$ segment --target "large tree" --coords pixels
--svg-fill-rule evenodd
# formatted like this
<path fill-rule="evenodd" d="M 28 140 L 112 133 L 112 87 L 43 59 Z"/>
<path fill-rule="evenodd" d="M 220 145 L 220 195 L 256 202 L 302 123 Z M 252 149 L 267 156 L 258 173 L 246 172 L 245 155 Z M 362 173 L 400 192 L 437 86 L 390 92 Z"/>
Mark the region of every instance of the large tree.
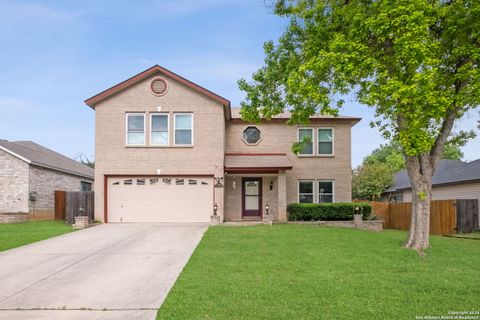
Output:
<path fill-rule="evenodd" d="M 355 199 L 370 200 L 374 201 L 379 198 L 386 188 L 390 187 L 392 185 L 394 178 L 394 173 L 392 168 L 388 164 L 382 163 L 372 163 L 370 164 L 364 164 L 353 170 L 352 183 L 352 197 Z"/>
<path fill-rule="evenodd" d="M 480 75 L 478 65 L 480 57 L 480 0 L 281 0 L 274 3 L 274 13 L 290 19 L 289 25 L 277 44 L 270 42 L 265 43 L 265 66 L 253 74 L 253 81 L 239 80 L 239 87 L 248 94 L 242 105 L 242 117 L 248 121 L 258 121 L 261 116 L 269 118 L 285 109 L 292 109 L 291 123 L 305 123 L 315 112 L 336 115 L 343 104 L 341 97 L 349 94 L 365 105 L 374 108 L 376 115 L 372 125 L 377 126 L 385 138 L 398 141 L 401 145 L 413 191 L 411 224 L 405 247 L 420 250 L 429 247 L 429 222 L 432 176 L 448 139 L 458 141 L 468 137 L 460 132 L 454 136 L 452 130 L 455 120 L 460 118 L 469 110 L 478 106 L 480 99 Z"/>

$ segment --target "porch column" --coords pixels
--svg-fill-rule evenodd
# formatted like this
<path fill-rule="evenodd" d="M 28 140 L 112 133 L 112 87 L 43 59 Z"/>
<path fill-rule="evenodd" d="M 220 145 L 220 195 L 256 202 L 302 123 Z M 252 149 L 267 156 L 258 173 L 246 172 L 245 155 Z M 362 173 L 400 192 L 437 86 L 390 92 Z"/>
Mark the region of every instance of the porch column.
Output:
<path fill-rule="evenodd" d="M 286 188 L 286 175 L 284 170 L 280 170 L 278 176 L 278 195 L 277 193 L 278 201 L 278 220 L 282 221 L 286 221 L 287 217 L 287 202 L 286 193 L 287 195 Z"/>

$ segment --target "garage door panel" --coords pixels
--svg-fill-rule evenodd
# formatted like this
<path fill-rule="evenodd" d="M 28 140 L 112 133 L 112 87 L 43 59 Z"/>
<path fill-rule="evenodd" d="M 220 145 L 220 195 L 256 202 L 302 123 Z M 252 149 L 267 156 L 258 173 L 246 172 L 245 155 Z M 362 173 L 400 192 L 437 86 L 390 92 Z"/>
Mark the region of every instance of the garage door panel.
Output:
<path fill-rule="evenodd" d="M 141 177 L 129 179 L 119 179 L 113 178 L 109 179 L 108 202 L 108 218 L 110 222 L 209 222 L 213 209 L 213 186 L 211 180 L 203 178 L 183 178 L 181 177 L 169 179 L 145 179 Z M 141 184 L 136 184 L 139 179 Z"/>

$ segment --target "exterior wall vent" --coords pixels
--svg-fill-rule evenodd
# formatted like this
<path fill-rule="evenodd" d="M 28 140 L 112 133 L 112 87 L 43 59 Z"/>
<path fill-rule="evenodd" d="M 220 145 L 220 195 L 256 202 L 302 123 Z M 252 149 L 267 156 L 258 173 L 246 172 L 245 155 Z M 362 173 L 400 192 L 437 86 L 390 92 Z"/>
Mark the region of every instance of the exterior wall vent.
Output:
<path fill-rule="evenodd" d="M 156 78 L 152 80 L 150 87 L 153 94 L 157 96 L 161 96 L 165 94 L 167 92 L 168 86 L 168 85 L 165 79 L 161 78 Z"/>

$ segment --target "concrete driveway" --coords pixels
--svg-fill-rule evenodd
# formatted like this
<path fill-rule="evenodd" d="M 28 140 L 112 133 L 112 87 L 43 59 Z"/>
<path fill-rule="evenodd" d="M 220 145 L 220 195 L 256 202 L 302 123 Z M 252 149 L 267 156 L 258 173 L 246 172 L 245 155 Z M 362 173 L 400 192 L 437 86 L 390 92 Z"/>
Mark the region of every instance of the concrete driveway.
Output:
<path fill-rule="evenodd" d="M 0 253 L 0 319 L 155 319 L 156 312 L 196 247 L 208 226 L 204 224 L 105 224 L 84 230 L 75 232 Z"/>

